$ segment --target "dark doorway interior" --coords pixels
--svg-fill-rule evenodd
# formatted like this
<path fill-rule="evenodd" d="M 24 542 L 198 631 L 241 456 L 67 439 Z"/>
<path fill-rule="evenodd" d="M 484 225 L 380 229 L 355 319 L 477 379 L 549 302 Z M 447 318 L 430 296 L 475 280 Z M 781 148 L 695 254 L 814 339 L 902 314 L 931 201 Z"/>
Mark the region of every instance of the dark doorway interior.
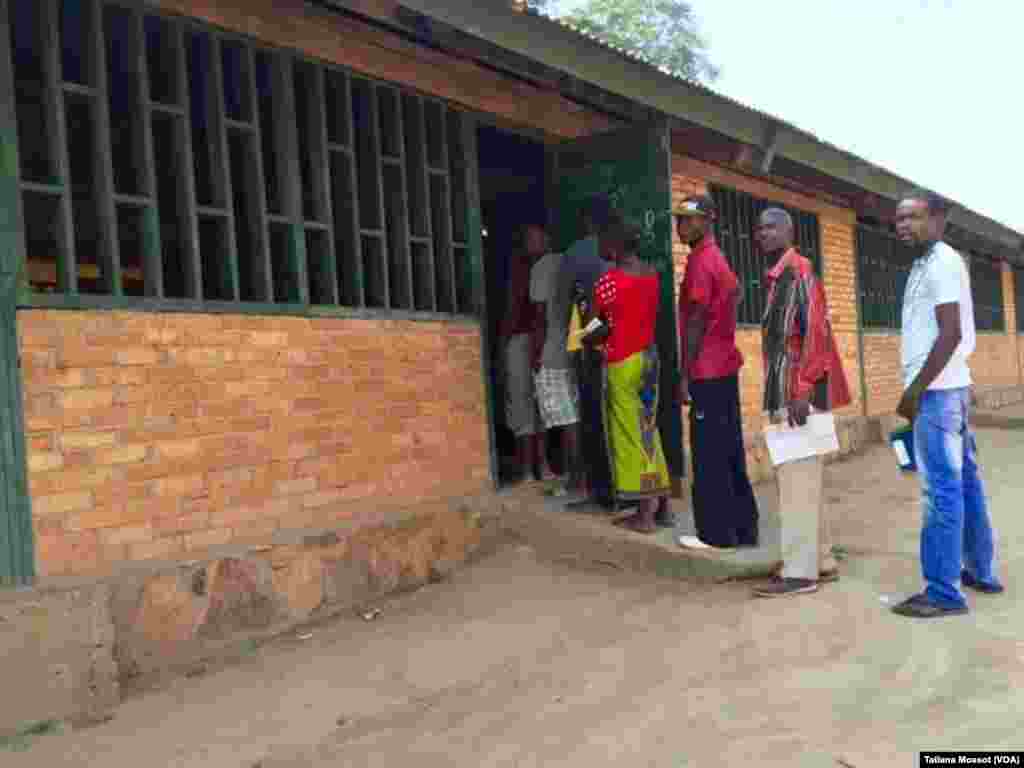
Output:
<path fill-rule="evenodd" d="M 542 143 L 490 126 L 479 128 L 478 141 L 482 222 L 484 230 L 483 252 L 487 285 L 486 292 L 488 325 L 486 329 L 493 399 L 491 405 L 495 419 L 499 476 L 497 481 L 503 485 L 519 479 L 522 469 L 516 461 L 515 438 L 505 425 L 505 389 L 501 367 L 503 350 L 498 333 L 500 322 L 507 308 L 507 288 L 510 262 L 514 255 L 517 234 L 524 225 L 532 223 L 547 224 L 548 212 L 545 196 L 545 148 Z"/>

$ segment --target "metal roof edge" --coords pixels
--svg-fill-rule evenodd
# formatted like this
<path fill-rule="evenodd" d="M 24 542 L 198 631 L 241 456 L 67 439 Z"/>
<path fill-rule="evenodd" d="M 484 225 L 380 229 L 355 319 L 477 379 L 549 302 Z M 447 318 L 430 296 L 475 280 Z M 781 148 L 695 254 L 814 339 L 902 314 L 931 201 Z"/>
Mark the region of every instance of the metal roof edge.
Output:
<path fill-rule="evenodd" d="M 626 51 L 619 50 L 575 28 L 539 13 L 515 11 L 506 0 L 398 0 L 400 7 L 439 22 L 666 115 L 690 122 L 747 144 L 761 145 L 770 126 L 781 130 L 775 153 L 886 199 L 895 200 L 917 184 L 772 115 L 750 107 L 704 86 L 663 70 Z M 1024 265 L 1024 235 L 957 202 L 951 222 L 984 238 L 1002 250 L 1012 252 L 1014 261 Z M 367 4 L 327 0 L 331 4 L 341 8 Z"/>

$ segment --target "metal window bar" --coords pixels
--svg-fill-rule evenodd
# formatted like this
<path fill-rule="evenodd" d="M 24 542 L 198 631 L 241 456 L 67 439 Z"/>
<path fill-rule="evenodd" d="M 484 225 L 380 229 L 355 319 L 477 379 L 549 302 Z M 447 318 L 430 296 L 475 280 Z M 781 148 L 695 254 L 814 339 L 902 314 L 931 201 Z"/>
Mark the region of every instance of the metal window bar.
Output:
<path fill-rule="evenodd" d="M 315 272 L 313 268 L 309 269 L 310 279 L 309 292 L 311 302 L 335 305 L 340 303 L 339 286 L 339 273 L 335 239 L 333 235 L 335 226 L 330 178 L 330 161 L 325 70 L 321 67 L 309 67 L 313 80 L 313 88 L 309 103 L 310 136 L 309 137 L 310 169 L 316 219 L 324 224 L 326 231 L 324 238 L 325 250 Z M 315 278 L 324 284 L 319 286 L 319 295 L 323 298 L 318 302 L 312 283 Z"/>
<path fill-rule="evenodd" d="M 107 61 L 107 37 L 104 20 L 105 4 L 100 0 L 89 0 L 93 27 L 91 32 L 94 93 L 91 102 L 93 120 L 95 192 L 98 208 L 99 248 L 98 261 L 101 271 L 100 278 L 106 292 L 114 296 L 123 296 L 122 280 L 116 210 L 110 124 Z"/>
<path fill-rule="evenodd" d="M 182 228 L 178 235 L 185 287 L 183 292 L 186 298 L 202 300 L 203 296 L 202 267 L 199 243 L 199 226 L 195 182 L 195 167 L 193 157 L 191 105 L 189 94 L 185 32 L 184 25 L 157 17 L 170 30 L 172 53 L 172 64 L 175 70 L 174 101 L 181 106 L 180 117 L 176 119 L 176 148 L 179 153 L 177 180 L 179 186 L 178 211 L 179 224 Z"/>
<path fill-rule="evenodd" d="M 228 214 L 223 222 L 219 217 L 205 223 L 211 227 L 222 227 L 221 236 L 226 244 L 223 261 L 219 261 L 222 253 L 212 249 L 208 250 L 201 245 L 203 261 L 210 263 L 209 276 L 215 278 L 230 301 L 241 300 L 241 290 L 237 235 L 233 200 L 235 194 L 230 165 L 227 122 L 224 116 L 226 111 L 222 67 L 221 42 L 219 38 L 201 33 L 207 42 L 208 60 L 212 65 L 209 71 L 192 73 L 192 77 L 205 79 L 208 90 L 212 84 L 212 92 L 207 100 L 207 112 L 208 130 L 212 131 L 211 144 L 210 182 L 214 205 L 223 208 Z"/>
<path fill-rule="evenodd" d="M 386 153 L 387 158 L 382 170 L 382 193 L 384 197 L 384 207 L 387 250 L 389 261 L 389 297 L 391 309 L 412 309 L 414 305 L 414 289 L 410 251 L 410 230 L 408 216 L 408 193 L 406 177 L 404 123 L 402 113 L 401 94 L 395 89 L 378 85 L 377 90 L 382 147 L 382 153 Z"/>
<path fill-rule="evenodd" d="M 76 261 L 73 213 L 73 202 L 70 177 L 63 91 L 60 86 L 63 62 L 60 42 L 57 0 L 44 0 L 40 6 L 44 17 L 46 50 L 42 51 L 45 63 L 47 124 L 49 148 L 57 182 L 62 186 L 56 236 L 58 252 L 56 256 L 57 266 L 57 291 L 74 295 L 78 290 L 78 270 Z"/>
<path fill-rule="evenodd" d="M 406 151 L 408 190 L 410 202 L 410 227 L 415 240 L 410 246 L 413 263 L 415 308 L 421 310 L 434 312 L 438 309 L 437 294 L 434 280 L 435 261 L 432 217 L 429 202 L 429 180 L 426 141 L 426 128 L 423 99 L 419 95 L 407 94 L 403 97 L 403 112 L 407 144 Z"/>
<path fill-rule="evenodd" d="M 913 251 L 898 240 L 894 233 L 859 223 L 856 230 L 857 265 L 860 293 L 861 320 L 863 328 L 879 330 L 898 330 L 901 326 L 903 294 L 914 258 Z"/>
<path fill-rule="evenodd" d="M 142 109 L 141 119 L 143 175 L 143 192 L 150 200 L 143 213 L 142 251 L 141 255 L 143 267 L 145 295 L 160 298 L 164 297 L 164 269 L 161 236 L 161 228 L 157 194 L 152 115 L 150 100 L 150 85 L 143 12 L 137 9 L 133 12 L 134 54 L 136 58 L 137 90 L 136 94 Z"/>
<path fill-rule="evenodd" d="M 969 254 L 972 296 L 974 305 L 976 325 L 979 331 L 998 332 L 1005 331 L 1005 323 L 1001 267 L 1000 263 L 980 254 Z"/>
<path fill-rule="evenodd" d="M 738 309 L 738 322 L 747 325 L 760 325 L 765 306 L 764 273 L 769 265 L 754 244 L 753 231 L 760 214 L 768 207 L 780 207 L 788 211 L 793 218 L 797 248 L 810 260 L 820 275 L 822 267 L 819 221 L 816 215 L 755 197 L 740 191 L 712 184 L 709 190 L 719 211 L 717 230 L 720 245 L 742 285 L 744 300 Z"/>
<path fill-rule="evenodd" d="M 255 48 L 250 40 L 140 4 L 110 0 L 6 0 L 38 18 L 39 39 L 25 42 L 42 62 L 36 104 L 43 103 L 47 174 L 21 175 L 21 192 L 41 220 L 53 222 L 46 234 L 55 291 L 68 296 L 83 290 L 107 295 L 206 302 L 256 302 L 319 303 L 396 310 L 461 314 L 473 312 L 474 249 L 467 206 L 472 204 L 474 178 L 464 115 L 444 102 L 279 49 Z M 261 118 L 256 55 L 272 63 L 273 126 Z M 274 177 L 281 202 L 271 210 L 264 168 Z M 73 99 L 74 122 L 70 132 L 67 100 Z"/>
<path fill-rule="evenodd" d="M 332 198 L 334 205 L 334 237 L 337 256 L 340 299 L 343 305 L 362 308 L 366 306 L 366 283 L 363 270 L 362 243 L 360 236 L 360 207 L 358 178 L 353 147 L 354 121 L 352 110 L 352 83 L 349 74 L 331 67 L 328 71 L 329 92 L 333 94 L 328 116 L 331 162 Z M 333 121 L 334 135 L 329 130 Z"/>
<path fill-rule="evenodd" d="M 1020 333 L 1024 333 L 1024 268 L 1020 267 L 1014 267 L 1013 270 L 1016 318 L 1016 330 Z"/>

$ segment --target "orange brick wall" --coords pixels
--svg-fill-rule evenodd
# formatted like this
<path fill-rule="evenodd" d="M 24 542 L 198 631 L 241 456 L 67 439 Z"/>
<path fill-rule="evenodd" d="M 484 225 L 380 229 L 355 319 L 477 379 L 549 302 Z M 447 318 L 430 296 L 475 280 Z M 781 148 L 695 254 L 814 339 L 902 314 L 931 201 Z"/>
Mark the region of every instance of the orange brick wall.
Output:
<path fill-rule="evenodd" d="M 401 503 L 478 492 L 489 486 L 488 436 L 477 326 L 451 323 L 106 312 L 20 311 L 18 317 L 23 366 L 29 473 L 40 572 L 47 575 L 91 571 L 119 561 L 171 556 L 235 540 L 267 538 L 275 529 L 320 526 L 365 513 L 374 500 Z"/>
<path fill-rule="evenodd" d="M 443 323 L 32 311 L 18 314 L 25 365 L 25 398 L 31 487 L 41 574 L 88 572 L 119 561 L 166 557 L 243 538 L 261 540 L 278 528 L 320 525 L 359 513 L 383 494 L 389 503 L 412 503 L 433 496 L 471 493 L 490 485 L 479 326 Z M 311 7 L 299 0 L 156 0 L 159 7 L 374 77 L 403 85 L 553 136 L 573 137 L 612 127 L 612 121 L 555 93 L 501 75 L 472 62 L 417 45 L 377 27 Z M 385 0 L 368 0 L 379 13 L 395 5 Z"/>
<path fill-rule="evenodd" d="M 1014 346 L 1014 357 L 1017 362 L 1017 385 L 1024 384 L 1024 339 L 1017 331 L 1018 314 L 1016 304 L 1016 275 L 1013 269 L 1008 265 L 1004 264 L 1003 269 L 1004 303 L 1005 301 L 1006 323 L 1007 333 L 1011 336 Z"/>
<path fill-rule="evenodd" d="M 1019 383 L 1019 369 L 1016 363 L 1017 359 L 1016 336 L 1006 333 L 978 333 L 976 349 L 970 361 L 972 376 L 976 384 L 983 387 L 998 387 L 1013 386 Z"/>
<path fill-rule="evenodd" d="M 897 331 L 890 332 L 866 332 L 864 336 L 864 363 L 867 394 L 867 415 L 873 417 L 893 414 L 903 392 L 900 357 L 900 337 Z"/>
<path fill-rule="evenodd" d="M 762 198 L 783 203 L 818 214 L 821 228 L 821 242 L 824 264 L 824 279 L 834 331 L 855 402 L 839 413 L 846 415 L 858 415 L 862 413 L 859 358 L 857 337 L 858 309 L 855 284 L 854 213 L 777 187 L 762 180 L 748 177 L 677 153 L 673 159 L 673 199 L 678 201 L 687 195 L 706 191 L 708 182 L 734 188 Z M 760 329 L 740 328 L 737 342 L 746 360 L 740 381 L 745 427 L 751 435 L 762 427 L 763 378 Z M 677 276 L 680 280 L 685 270 L 687 249 L 676 239 L 674 243 L 674 258 Z"/>
<path fill-rule="evenodd" d="M 1016 333 L 1017 323 L 1017 315 L 1015 299 L 1015 274 L 1011 266 L 1004 263 L 1002 275 L 1004 303 L 1006 319 L 1006 329 L 1009 334 L 1014 337 L 1014 345 L 1017 345 Z"/>

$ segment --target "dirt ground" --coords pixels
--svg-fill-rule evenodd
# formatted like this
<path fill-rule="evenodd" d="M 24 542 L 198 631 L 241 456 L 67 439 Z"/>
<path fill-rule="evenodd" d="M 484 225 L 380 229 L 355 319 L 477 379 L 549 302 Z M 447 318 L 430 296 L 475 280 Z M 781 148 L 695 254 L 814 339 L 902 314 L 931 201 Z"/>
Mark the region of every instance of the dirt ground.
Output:
<path fill-rule="evenodd" d="M 1019 729 L 1024 702 L 1024 614 L 1021 610 L 1021 562 L 1024 432 L 985 430 L 979 438 L 1001 541 L 1001 572 L 1009 592 L 1001 597 L 971 596 L 971 615 L 919 623 L 891 615 L 886 606 L 919 586 L 917 551 L 919 516 L 915 478 L 901 477 L 887 448 L 829 468 L 828 492 L 839 542 L 849 552 L 841 581 L 812 595 L 784 600 L 753 600 L 749 584 L 693 585 L 600 564 L 585 566 L 542 560 L 528 544 L 512 541 L 499 553 L 441 583 L 387 602 L 373 621 L 354 616 L 305 630 L 254 651 L 237 664 L 128 700 L 109 724 L 42 737 L 27 752 L 0 752 L 4 768 L 172 766 L 176 768 L 296 768 L 336 766 L 568 766 L 738 766 L 755 759 L 760 766 L 915 766 L 919 749 L 1024 749 Z"/>

